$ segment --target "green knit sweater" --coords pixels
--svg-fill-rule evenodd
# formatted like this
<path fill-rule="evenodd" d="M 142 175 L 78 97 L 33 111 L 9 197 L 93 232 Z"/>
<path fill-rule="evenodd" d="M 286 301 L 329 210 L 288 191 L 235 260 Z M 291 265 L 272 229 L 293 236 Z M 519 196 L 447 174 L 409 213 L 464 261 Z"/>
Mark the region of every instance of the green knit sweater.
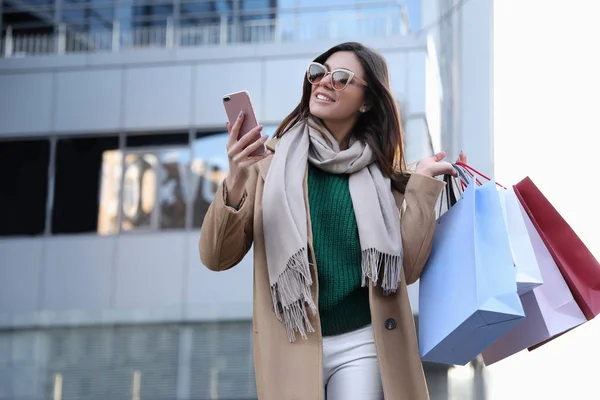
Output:
<path fill-rule="evenodd" d="M 371 321 L 368 293 L 368 287 L 361 287 L 361 252 L 357 224 L 348 185 L 348 175 L 338 175 L 325 172 L 309 164 L 308 185 L 308 196 L 313 238 L 313 244 L 318 272 L 319 290 L 319 310 L 321 321 L 322 334 L 325 336 L 342 334 L 368 325 Z"/>

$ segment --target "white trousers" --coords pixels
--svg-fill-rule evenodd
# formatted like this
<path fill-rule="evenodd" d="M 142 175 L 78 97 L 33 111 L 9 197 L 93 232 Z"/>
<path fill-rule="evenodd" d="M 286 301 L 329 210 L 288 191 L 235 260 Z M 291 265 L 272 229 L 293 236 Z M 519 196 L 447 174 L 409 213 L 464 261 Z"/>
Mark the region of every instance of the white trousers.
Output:
<path fill-rule="evenodd" d="M 328 336 L 323 338 L 323 375 L 326 400 L 383 400 L 383 392 L 375 346 L 372 325 L 365 327 L 355 331 L 335 336 Z"/>

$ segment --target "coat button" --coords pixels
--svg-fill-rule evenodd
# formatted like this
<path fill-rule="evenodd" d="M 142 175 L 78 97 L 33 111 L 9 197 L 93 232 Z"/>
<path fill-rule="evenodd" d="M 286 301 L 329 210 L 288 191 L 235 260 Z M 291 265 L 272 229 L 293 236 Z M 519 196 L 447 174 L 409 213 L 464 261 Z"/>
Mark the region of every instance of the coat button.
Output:
<path fill-rule="evenodd" d="M 393 318 L 389 318 L 385 321 L 385 325 L 386 329 L 391 330 L 395 329 L 397 327 L 397 323 L 395 319 Z"/>

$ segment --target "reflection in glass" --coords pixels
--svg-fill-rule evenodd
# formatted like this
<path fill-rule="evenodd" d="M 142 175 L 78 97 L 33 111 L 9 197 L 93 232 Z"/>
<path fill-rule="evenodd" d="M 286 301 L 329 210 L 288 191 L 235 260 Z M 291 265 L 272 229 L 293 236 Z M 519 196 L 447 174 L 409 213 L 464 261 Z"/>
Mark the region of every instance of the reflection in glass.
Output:
<path fill-rule="evenodd" d="M 105 2 L 94 0 L 69 0 L 62 3 L 61 12 L 61 21 L 67 24 L 72 31 L 77 32 L 88 32 L 93 33 L 102 31 L 107 32 L 111 32 L 113 28 L 114 12 L 114 5 L 109 2 Z"/>
<path fill-rule="evenodd" d="M 222 133 L 197 139 L 193 142 L 193 159 L 191 163 L 191 184 L 190 189 L 192 194 L 193 216 L 192 226 L 196 228 L 201 227 L 206 212 L 214 197 L 216 191 L 219 185 L 227 175 L 228 169 L 228 162 L 226 148 L 228 137 L 228 133 Z"/>
<path fill-rule="evenodd" d="M 98 234 L 114 234 L 119 232 L 118 223 L 119 198 L 121 189 L 121 231 L 169 229 L 184 229 L 186 225 L 187 207 L 191 206 L 192 227 L 199 228 L 219 186 L 228 173 L 228 161 L 226 147 L 229 133 L 219 133 L 195 139 L 191 151 L 188 146 L 162 148 L 154 148 L 150 150 L 129 151 L 125 154 L 123 168 L 121 168 L 122 154 L 119 150 L 105 151 L 103 155 L 100 207 L 98 218 Z M 262 133 L 271 136 L 277 126 L 266 126 Z"/>
<path fill-rule="evenodd" d="M 116 234 L 118 231 L 118 217 L 119 197 L 122 169 L 121 165 L 122 157 L 121 151 L 117 150 L 104 151 L 103 156 L 101 178 L 101 184 L 100 203 L 98 217 L 98 233 L 102 235 Z"/>
<path fill-rule="evenodd" d="M 185 229 L 186 211 L 186 201 L 189 181 L 190 151 L 188 146 L 179 148 L 160 149 L 142 152 L 132 152 L 125 155 L 123 171 L 121 168 L 121 152 L 117 150 L 104 152 L 103 159 L 100 207 L 98 218 L 98 234 L 113 234 L 118 232 L 118 215 L 119 193 L 121 186 L 121 174 L 123 174 L 122 199 L 122 217 L 121 230 L 126 231 L 137 229 Z"/>
<path fill-rule="evenodd" d="M 160 160 L 161 174 L 159 191 L 160 213 L 160 228 L 164 229 L 185 228 L 186 212 L 186 202 L 188 190 L 190 161 L 191 157 L 189 148 L 181 148 L 162 151 L 159 156 Z"/>
<path fill-rule="evenodd" d="M 136 228 L 149 227 L 154 226 L 152 216 L 157 195 L 157 169 L 158 159 L 155 154 L 128 154 L 125 156 L 122 201 L 122 229 L 128 231 Z"/>
<path fill-rule="evenodd" d="M 192 227 L 197 228 L 201 227 L 207 210 L 214 198 L 215 193 L 221 183 L 227 175 L 228 171 L 228 161 L 226 147 L 228 139 L 228 133 L 220 133 L 218 134 L 198 138 L 194 141 L 192 150 L 193 156 L 191 164 L 191 180 L 190 189 L 192 196 L 193 216 Z M 263 135 L 269 135 L 271 138 L 277 127 L 273 125 L 268 125 L 263 128 Z"/>

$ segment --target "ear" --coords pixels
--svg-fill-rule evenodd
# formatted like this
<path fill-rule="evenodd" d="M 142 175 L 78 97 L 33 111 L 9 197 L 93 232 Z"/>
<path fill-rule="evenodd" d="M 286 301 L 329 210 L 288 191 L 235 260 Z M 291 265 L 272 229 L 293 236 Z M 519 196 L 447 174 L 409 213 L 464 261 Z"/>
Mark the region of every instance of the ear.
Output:
<path fill-rule="evenodd" d="M 359 108 L 359 112 L 364 113 L 368 112 L 371 108 L 369 105 L 365 104 L 364 104 Z"/>

